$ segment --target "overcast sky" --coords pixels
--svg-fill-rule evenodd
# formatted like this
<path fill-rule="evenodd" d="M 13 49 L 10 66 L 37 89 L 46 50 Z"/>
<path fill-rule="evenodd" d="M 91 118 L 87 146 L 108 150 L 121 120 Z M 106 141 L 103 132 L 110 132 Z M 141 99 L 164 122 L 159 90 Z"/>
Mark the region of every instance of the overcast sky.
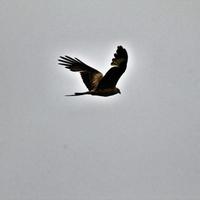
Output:
<path fill-rule="evenodd" d="M 200 199 L 200 78 L 200 1 L 196 0 L 126 0 L 122 1 L 112 0 L 51 0 L 47 1 L 31 0 L 1 0 L 0 13 L 1 30 L 0 35 L 0 174 L 0 198 L 4 200 L 127 200 L 177 200 L 181 199 L 187 200 Z M 122 94 L 109 97 L 82 96 L 71 98 L 63 95 L 86 91 L 79 75 L 66 70 L 63 66 L 58 66 L 57 60 L 60 55 L 66 55 L 77 57 L 91 66 L 96 68 L 104 73 L 109 69 L 112 57 L 118 45 L 122 45 L 128 50 L 129 58 L 127 70 L 120 80 L 118 84 Z"/>

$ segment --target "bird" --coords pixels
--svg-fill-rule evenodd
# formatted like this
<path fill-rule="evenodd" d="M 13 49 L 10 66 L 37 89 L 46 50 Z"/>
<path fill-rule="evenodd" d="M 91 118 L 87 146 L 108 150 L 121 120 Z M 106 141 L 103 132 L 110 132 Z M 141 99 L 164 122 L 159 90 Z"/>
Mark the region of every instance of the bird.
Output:
<path fill-rule="evenodd" d="M 117 46 L 117 49 L 115 53 L 114 52 L 114 57 L 112 58 L 111 67 L 103 77 L 103 74 L 99 71 L 89 66 L 77 58 L 73 58 L 69 56 L 65 55 L 66 56 L 60 56 L 58 60 L 60 62 L 57 64 L 65 66 L 66 69 L 68 69 L 73 72 L 79 72 L 81 76 L 82 80 L 86 87 L 87 87 L 88 91 L 84 92 L 77 92 L 73 94 L 64 96 L 72 96 L 89 95 L 93 95 L 106 97 L 118 94 L 122 94 L 121 93 L 120 89 L 116 87 L 118 81 L 127 68 L 128 56 L 126 49 L 121 46 Z"/>

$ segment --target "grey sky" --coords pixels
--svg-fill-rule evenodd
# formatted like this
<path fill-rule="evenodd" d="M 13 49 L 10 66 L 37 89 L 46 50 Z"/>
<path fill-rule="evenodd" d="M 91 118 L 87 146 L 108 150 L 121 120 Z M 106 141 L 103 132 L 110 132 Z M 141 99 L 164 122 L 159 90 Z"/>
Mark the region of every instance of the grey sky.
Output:
<path fill-rule="evenodd" d="M 199 122 L 200 108 L 200 24 L 200 2 L 196 0 L 170 0 L 166 1 L 158 0 L 126 0 L 122 1 L 106 0 L 73 0 L 47 1 L 31 0 L 7 1 L 1 0 L 0 15 L 1 28 L 0 39 L 0 88 L 1 92 L 0 105 L 0 199 L 9 200 L 37 199 L 60 200 L 69 199 L 80 200 L 129 199 L 144 200 L 161 199 L 165 200 L 184 199 L 200 199 L 200 126 Z M 105 73 L 109 69 L 111 60 L 117 45 L 123 45 L 129 53 L 128 69 L 117 84 L 123 94 L 107 98 L 87 96 L 70 98 L 63 95 L 86 90 L 78 74 L 72 73 L 57 65 L 57 57 L 65 54 L 76 57 Z"/>

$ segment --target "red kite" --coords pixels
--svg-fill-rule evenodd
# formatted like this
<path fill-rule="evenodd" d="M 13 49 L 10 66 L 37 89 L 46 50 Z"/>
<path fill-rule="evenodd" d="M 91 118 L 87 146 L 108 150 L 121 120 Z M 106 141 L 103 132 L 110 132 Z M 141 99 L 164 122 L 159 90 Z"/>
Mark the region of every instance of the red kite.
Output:
<path fill-rule="evenodd" d="M 87 65 L 77 58 L 72 58 L 68 56 L 61 56 L 58 60 L 60 65 L 64 65 L 65 67 L 66 68 L 74 72 L 79 72 L 81 76 L 84 83 L 88 89 L 88 91 L 79 93 L 79 92 L 72 95 L 65 95 L 68 96 L 76 96 L 89 94 L 92 95 L 105 96 L 109 96 L 114 95 L 118 93 L 121 93 L 119 89 L 116 86 L 117 83 L 121 76 L 125 71 L 127 66 L 128 56 L 127 52 L 122 46 L 118 46 L 111 63 L 112 67 L 103 77 L 102 73 L 95 69 Z"/>

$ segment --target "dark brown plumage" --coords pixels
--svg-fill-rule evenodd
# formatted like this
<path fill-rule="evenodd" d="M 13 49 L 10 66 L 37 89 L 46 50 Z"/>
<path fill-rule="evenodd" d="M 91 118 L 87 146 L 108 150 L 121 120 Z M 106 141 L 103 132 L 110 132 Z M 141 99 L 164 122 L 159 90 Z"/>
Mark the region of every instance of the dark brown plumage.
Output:
<path fill-rule="evenodd" d="M 88 89 L 88 91 L 87 92 L 77 93 L 73 94 L 75 95 L 65 95 L 68 96 L 76 96 L 88 94 L 102 96 L 109 96 L 114 95 L 118 93 L 120 93 L 120 91 L 116 86 L 117 83 L 122 74 L 125 72 L 127 64 L 128 59 L 128 55 L 126 50 L 121 46 L 118 46 L 111 63 L 112 67 L 103 77 L 102 73 L 95 69 L 87 65 L 81 61 L 77 58 L 72 58 L 68 56 L 61 56 L 58 60 L 60 65 L 64 65 L 65 67 L 66 68 L 74 72 L 80 72 L 80 74 L 84 83 Z"/>

